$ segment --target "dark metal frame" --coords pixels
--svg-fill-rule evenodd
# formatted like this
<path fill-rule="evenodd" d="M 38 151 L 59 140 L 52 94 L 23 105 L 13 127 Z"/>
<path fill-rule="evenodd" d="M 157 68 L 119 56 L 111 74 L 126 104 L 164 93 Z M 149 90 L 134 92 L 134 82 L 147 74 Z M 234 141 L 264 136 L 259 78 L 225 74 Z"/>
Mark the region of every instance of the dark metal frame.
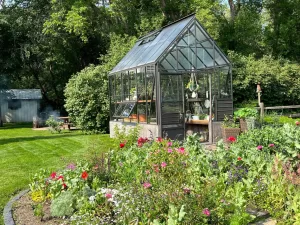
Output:
<path fill-rule="evenodd" d="M 212 83 L 212 76 L 215 76 L 220 69 L 224 68 L 228 68 L 228 73 L 230 84 L 230 98 L 232 101 L 232 71 L 231 64 L 222 51 L 216 46 L 215 42 L 196 19 L 194 19 L 181 31 L 177 37 L 163 52 L 156 62 L 142 65 L 141 67 L 145 76 L 146 100 L 146 110 L 147 124 L 148 122 L 148 95 L 147 91 L 146 74 L 147 72 L 146 67 L 150 65 L 155 65 L 154 77 L 150 103 L 150 109 L 153 102 L 154 89 L 155 89 L 156 103 L 155 101 L 156 109 L 156 123 L 159 127 L 160 135 L 163 135 L 162 116 L 162 103 L 161 82 L 162 76 L 169 75 L 179 75 L 183 78 L 184 74 L 195 73 L 201 73 L 208 74 L 209 80 L 209 93 L 210 107 L 209 112 L 210 116 L 209 125 L 209 142 L 212 142 L 212 118 L 213 112 L 212 106 L 213 102 Z M 212 61 L 213 65 L 207 66 L 204 59 L 200 58 L 196 49 L 203 49 Z M 196 58 L 191 62 L 189 58 L 189 53 L 187 56 L 182 50 L 183 48 L 187 48 Z M 137 77 L 137 71 L 139 67 L 130 68 L 131 71 L 135 69 L 136 90 L 139 95 L 139 87 Z M 194 46 L 189 44 L 184 38 L 186 34 L 190 35 L 194 41 Z M 115 84 L 111 84 L 111 79 L 109 79 L 110 94 L 116 92 L 112 88 L 116 89 L 116 79 L 114 79 Z M 126 71 L 120 71 L 115 74 L 121 74 L 121 90 L 123 90 L 123 78 L 122 74 L 125 73 L 129 74 L 129 69 Z M 183 111 L 183 117 L 185 117 L 185 100 L 183 88 L 183 84 L 182 83 Z M 216 52 L 226 64 L 220 65 L 216 60 Z M 197 38 L 197 32 L 201 32 L 205 39 L 199 41 Z M 188 64 L 188 69 L 179 59 L 180 57 L 184 58 Z M 171 69 L 167 69 L 161 64 L 164 61 L 169 64 Z M 205 47 L 202 43 L 209 42 L 212 47 Z M 220 74 L 218 74 L 218 89 L 220 89 Z M 176 66 L 169 61 L 171 55 L 171 59 L 176 61 Z M 198 68 L 198 60 L 204 67 Z M 178 45 L 183 41 L 187 46 Z M 213 49 L 213 54 L 212 54 L 206 49 Z M 113 105 L 111 94 L 110 95 L 110 104 Z M 136 102 L 136 107 L 139 107 L 138 98 Z M 111 111 L 111 120 L 115 119 L 114 118 Z M 123 101 L 125 96 L 121 96 Z"/>

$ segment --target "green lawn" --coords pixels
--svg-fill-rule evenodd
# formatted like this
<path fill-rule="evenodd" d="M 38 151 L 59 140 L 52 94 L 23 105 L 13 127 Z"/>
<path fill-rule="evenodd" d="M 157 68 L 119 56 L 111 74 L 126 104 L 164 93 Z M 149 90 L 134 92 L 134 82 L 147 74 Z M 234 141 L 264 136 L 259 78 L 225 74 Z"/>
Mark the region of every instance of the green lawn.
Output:
<path fill-rule="evenodd" d="M 109 135 L 85 135 L 78 131 L 65 131 L 61 134 L 52 134 L 48 131 L 33 131 L 31 128 L 32 124 L 7 124 L 3 127 L 0 127 L 0 170 L 1 174 L 0 179 L 0 208 L 1 216 L 0 224 L 4 223 L 3 222 L 2 212 L 5 205 L 10 198 L 12 196 L 22 189 L 28 188 L 29 181 L 32 174 L 36 173 L 41 168 L 48 168 L 53 170 L 64 167 L 68 162 L 74 162 L 78 159 L 83 158 L 87 155 L 90 149 L 99 149 L 99 151 L 105 151 L 112 147 L 112 141 L 109 137 Z"/>

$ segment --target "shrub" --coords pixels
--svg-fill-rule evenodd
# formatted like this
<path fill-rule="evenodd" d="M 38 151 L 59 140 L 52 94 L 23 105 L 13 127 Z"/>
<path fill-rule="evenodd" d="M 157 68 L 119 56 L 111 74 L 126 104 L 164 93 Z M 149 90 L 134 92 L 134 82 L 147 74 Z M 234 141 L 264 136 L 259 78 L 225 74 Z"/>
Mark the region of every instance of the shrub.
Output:
<path fill-rule="evenodd" d="M 61 127 L 63 124 L 62 122 L 58 121 L 54 118 L 55 117 L 51 115 L 46 122 L 46 125 L 48 125 L 50 129 L 49 129 L 51 133 L 56 133 L 54 132 L 60 133 L 61 131 Z"/>
<path fill-rule="evenodd" d="M 76 126 L 84 131 L 89 132 L 98 132 L 102 133 L 107 132 L 108 128 L 109 103 L 108 100 L 108 86 L 107 75 L 100 66 L 95 67 L 93 64 L 78 73 L 71 78 L 68 83 L 65 90 L 66 102 L 65 107 Z"/>
<path fill-rule="evenodd" d="M 67 216 L 71 216 L 73 214 L 74 210 L 74 208 L 72 207 L 74 199 L 72 192 L 68 191 L 63 191 L 58 197 L 54 199 L 53 200 L 51 204 L 51 215 L 57 217 Z"/>

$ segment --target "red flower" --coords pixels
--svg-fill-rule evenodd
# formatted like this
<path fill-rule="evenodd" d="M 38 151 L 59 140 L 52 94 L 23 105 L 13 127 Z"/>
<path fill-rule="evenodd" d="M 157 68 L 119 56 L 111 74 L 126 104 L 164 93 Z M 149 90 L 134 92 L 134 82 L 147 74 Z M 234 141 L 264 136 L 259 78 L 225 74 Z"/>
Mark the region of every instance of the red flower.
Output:
<path fill-rule="evenodd" d="M 296 126 L 299 126 L 300 124 L 300 122 L 298 121 L 295 122 Z"/>
<path fill-rule="evenodd" d="M 120 143 L 120 148 L 121 148 L 125 147 L 125 143 Z"/>
<path fill-rule="evenodd" d="M 181 148 L 177 149 L 177 152 L 181 154 L 185 154 L 185 150 L 184 147 L 179 147 Z"/>
<path fill-rule="evenodd" d="M 240 157 L 237 158 L 238 162 L 239 161 L 243 159 Z"/>
<path fill-rule="evenodd" d="M 56 177 L 56 172 L 52 172 L 50 176 L 51 176 L 52 179 L 55 179 Z"/>
<path fill-rule="evenodd" d="M 64 177 L 61 175 L 56 179 L 60 180 L 60 178 L 63 182 L 64 181 Z"/>
<path fill-rule="evenodd" d="M 232 136 L 231 136 L 229 137 L 228 137 L 227 141 L 234 142 L 236 141 L 236 138 Z"/>
<path fill-rule="evenodd" d="M 148 142 L 149 141 L 148 138 L 139 137 L 137 142 L 139 147 L 142 147 L 144 143 Z"/>
<path fill-rule="evenodd" d="M 67 189 L 67 186 L 64 182 L 62 185 L 63 189 Z"/>
<path fill-rule="evenodd" d="M 82 177 L 85 181 L 88 177 L 88 173 L 85 171 L 83 173 L 82 171 L 81 179 Z"/>
<path fill-rule="evenodd" d="M 160 137 L 158 137 L 157 140 L 157 142 L 162 142 L 164 140 Z"/>

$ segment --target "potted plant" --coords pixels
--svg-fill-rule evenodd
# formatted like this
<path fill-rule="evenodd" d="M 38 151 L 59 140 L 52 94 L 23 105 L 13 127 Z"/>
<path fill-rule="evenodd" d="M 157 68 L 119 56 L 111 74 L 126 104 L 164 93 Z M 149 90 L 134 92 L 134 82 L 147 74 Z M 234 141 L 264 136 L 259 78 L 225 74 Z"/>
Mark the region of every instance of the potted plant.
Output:
<path fill-rule="evenodd" d="M 235 111 L 234 115 L 238 118 L 239 118 L 240 122 L 240 127 L 242 132 L 244 132 L 248 130 L 249 129 L 253 129 L 255 126 L 255 122 L 258 115 L 258 113 L 256 109 L 254 108 L 247 107 L 243 108 L 238 109 L 240 110 Z"/>
<path fill-rule="evenodd" d="M 142 104 L 141 104 L 137 106 L 139 107 L 138 108 L 137 110 L 139 122 L 146 122 L 146 105 Z"/>
<path fill-rule="evenodd" d="M 134 87 L 130 89 L 130 93 L 131 97 L 132 100 L 136 100 L 137 98 L 137 94 L 136 87 Z"/>
<path fill-rule="evenodd" d="M 227 141 L 229 137 L 235 137 L 235 138 L 239 135 L 240 131 L 239 125 L 236 120 L 236 117 L 230 116 L 231 117 L 225 116 L 224 120 L 222 124 L 222 132 L 223 140 L 226 141 Z"/>

